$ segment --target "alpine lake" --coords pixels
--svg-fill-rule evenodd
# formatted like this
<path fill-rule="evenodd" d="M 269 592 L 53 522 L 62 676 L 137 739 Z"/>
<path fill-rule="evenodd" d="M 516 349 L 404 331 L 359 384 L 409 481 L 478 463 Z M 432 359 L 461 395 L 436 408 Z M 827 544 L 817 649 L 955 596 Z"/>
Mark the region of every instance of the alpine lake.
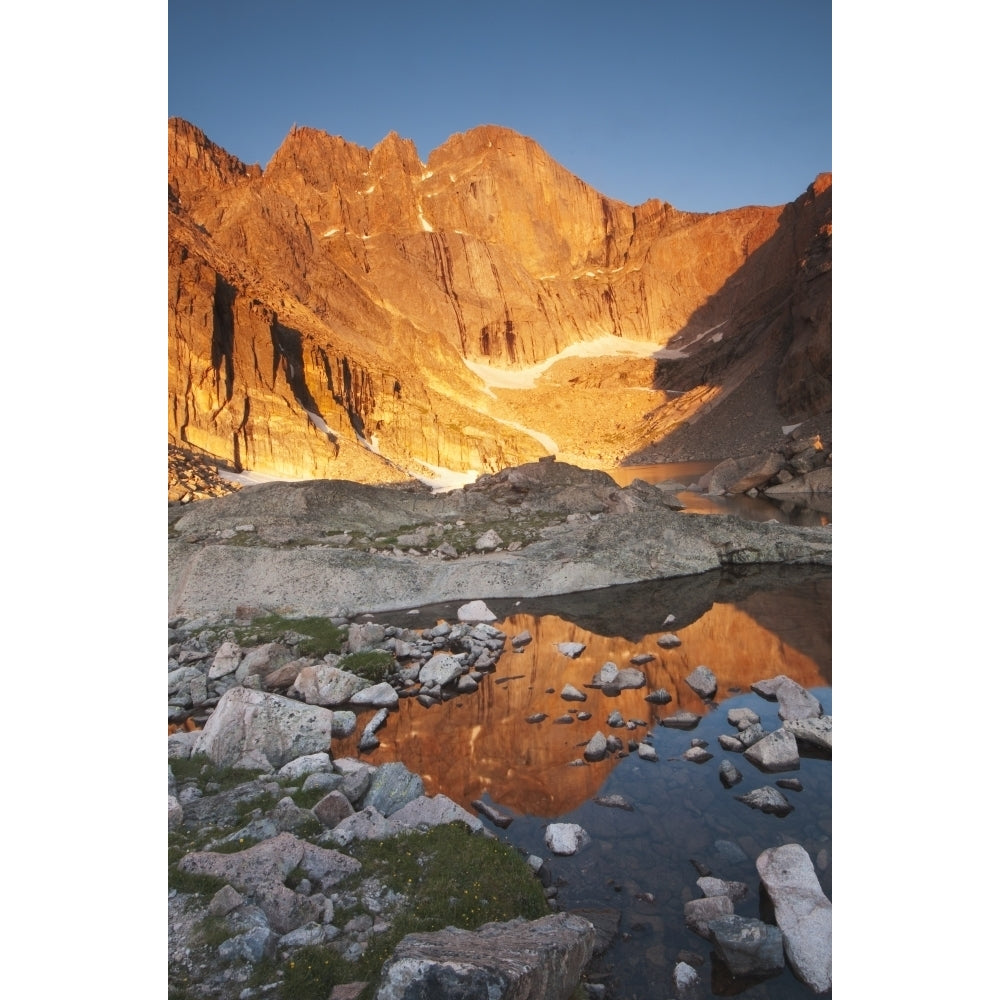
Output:
<path fill-rule="evenodd" d="M 696 968 L 704 995 L 745 997 L 749 1000 L 794 1000 L 816 996 L 789 968 L 766 979 L 735 978 L 713 953 L 712 944 L 685 924 L 684 903 L 702 896 L 696 880 L 702 875 L 746 883 L 750 891 L 734 912 L 774 923 L 773 912 L 756 870 L 755 859 L 767 848 L 795 841 L 807 850 L 823 890 L 832 901 L 832 761 L 830 755 L 801 753 L 799 769 L 767 775 L 740 754 L 722 749 L 718 737 L 738 733 L 727 717 L 730 709 L 752 708 L 767 733 L 782 727 L 777 704 L 752 691 L 753 683 L 784 674 L 812 693 L 832 717 L 832 568 L 754 565 L 686 577 L 531 600 L 486 600 L 495 626 L 511 637 L 527 631 L 532 641 L 516 649 L 510 642 L 477 691 L 428 707 L 404 697 L 377 734 L 381 745 L 360 757 L 372 764 L 400 761 L 423 779 L 427 795 L 443 793 L 472 812 L 476 799 L 511 819 L 504 829 L 481 817 L 491 834 L 544 861 L 560 909 L 597 911 L 618 930 L 608 948 L 595 960 L 593 982 L 603 982 L 613 1000 L 658 1000 L 677 995 L 671 976 L 678 960 Z M 750 498 L 713 498 L 681 492 L 692 514 L 728 513 L 800 524 L 829 524 L 832 511 Z M 419 629 L 457 620 L 458 602 L 358 618 Z M 792 809 L 781 816 L 751 808 L 736 797 L 781 779 L 798 779 L 801 789 L 781 788 Z M 654 747 L 656 761 L 625 750 L 595 763 L 585 762 L 582 751 L 596 731 Z M 591 683 L 605 662 L 634 667 L 636 657 L 647 686 L 610 695 Z M 571 856 L 556 856 L 545 846 L 545 828 L 552 823 L 575 823 L 586 831 L 591 841 Z M 638 475 L 650 482 L 699 476 L 710 464 L 615 470 L 622 486 Z M 710 668 L 719 683 L 713 699 L 702 699 L 684 679 L 701 664 Z M 730 789 L 720 779 L 719 763 L 727 757 L 743 774 Z M 697 764 L 682 757 L 695 740 L 703 741 L 712 758 Z M 359 756 L 354 737 L 333 743 L 334 756 Z M 672 697 L 666 705 L 649 703 L 645 695 L 663 687 Z M 579 643 L 584 650 L 573 658 L 559 651 L 559 643 Z M 676 713 L 689 713 L 697 719 L 682 728 L 669 724 Z M 587 697 L 583 702 L 562 699 L 567 683 Z M 668 649 L 656 641 L 669 632 L 681 641 Z M 609 715 L 619 711 L 626 725 L 610 729 Z M 359 729 L 372 713 L 359 715 Z"/>

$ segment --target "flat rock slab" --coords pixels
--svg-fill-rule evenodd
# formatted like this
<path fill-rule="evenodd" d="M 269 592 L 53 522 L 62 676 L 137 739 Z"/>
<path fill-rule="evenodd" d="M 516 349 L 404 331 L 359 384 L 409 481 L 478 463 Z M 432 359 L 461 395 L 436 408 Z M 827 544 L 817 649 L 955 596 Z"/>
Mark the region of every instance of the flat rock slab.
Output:
<path fill-rule="evenodd" d="M 449 561 L 428 554 L 362 550 L 329 545 L 330 532 L 361 531 L 372 536 L 448 521 L 459 513 L 468 524 L 517 519 L 506 503 L 493 501 L 470 487 L 438 497 L 334 480 L 314 480 L 301 483 L 272 483 L 246 487 L 229 496 L 198 501 L 173 522 L 168 545 L 168 614 L 192 617 L 230 615 L 242 605 L 306 615 L 340 613 L 337 595 L 351 594 L 352 612 L 392 610 L 450 601 L 465 602 L 472 593 L 487 598 L 525 598 L 592 590 L 633 582 L 697 575 L 735 563 L 832 565 L 832 533 L 828 527 L 808 527 L 685 515 L 671 511 L 660 503 L 620 515 L 566 522 L 564 513 L 544 536 L 516 551 L 473 552 Z M 528 484 L 520 506 L 526 518 L 553 507 L 553 496 Z M 564 465 L 561 474 L 593 496 L 592 473 Z M 250 546 L 226 533 L 245 523 L 255 523 L 258 544 Z M 610 497 L 626 494 L 607 477 L 598 509 L 604 509 Z M 506 473 L 536 475 L 538 462 Z M 580 491 L 567 484 L 573 503 L 580 503 Z M 288 539 L 316 542 L 288 547 Z"/>
<path fill-rule="evenodd" d="M 404 937 L 384 966 L 375 1000 L 407 1000 L 432 997 L 436 1000 L 466 1000 L 470 997 L 567 997 L 572 993 L 593 953 L 597 935 L 593 925 L 582 917 L 563 912 L 532 921 L 518 919 L 503 923 L 487 923 L 473 932 L 452 927 L 437 932 L 411 934 Z"/>
<path fill-rule="evenodd" d="M 832 983 L 832 904 L 823 892 L 808 853 L 801 845 L 792 843 L 766 850 L 757 858 L 756 867 L 774 907 L 776 921 L 785 938 L 785 949 L 789 963 L 799 977 L 818 993 L 830 990 Z"/>

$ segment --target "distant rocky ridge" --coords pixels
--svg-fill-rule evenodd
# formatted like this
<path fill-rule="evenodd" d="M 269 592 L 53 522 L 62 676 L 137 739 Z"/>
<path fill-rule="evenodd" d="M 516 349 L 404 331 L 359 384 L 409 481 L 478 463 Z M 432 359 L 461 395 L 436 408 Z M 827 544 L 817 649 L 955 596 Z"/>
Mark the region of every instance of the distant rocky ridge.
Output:
<path fill-rule="evenodd" d="M 172 119 L 168 126 L 169 256 L 169 443 L 230 468 L 286 478 L 338 478 L 373 483 L 496 471 L 552 454 L 581 466 L 726 457 L 761 451 L 785 426 L 805 421 L 828 441 L 831 385 L 831 176 L 821 174 L 793 204 L 705 214 L 683 212 L 655 199 L 635 207 L 603 197 L 559 165 L 528 137 L 491 125 L 453 136 L 422 164 L 412 143 L 392 133 L 371 151 L 309 128 L 293 129 L 265 169 L 240 163 L 188 122 Z"/>

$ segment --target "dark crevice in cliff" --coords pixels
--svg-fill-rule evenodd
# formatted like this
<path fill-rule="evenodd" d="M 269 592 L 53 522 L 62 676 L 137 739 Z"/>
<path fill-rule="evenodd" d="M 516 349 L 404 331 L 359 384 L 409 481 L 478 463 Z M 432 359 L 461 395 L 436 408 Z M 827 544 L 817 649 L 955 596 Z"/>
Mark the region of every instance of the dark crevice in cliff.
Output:
<path fill-rule="evenodd" d="M 217 380 L 221 376 L 223 386 L 220 394 L 227 402 L 232 398 L 234 378 L 233 349 L 234 341 L 234 322 L 233 311 L 237 290 L 216 272 L 215 279 L 215 292 L 213 300 L 213 323 L 211 347 L 211 364 L 217 375 Z"/>
<path fill-rule="evenodd" d="M 445 240 L 437 233 L 428 233 L 432 248 L 437 269 L 438 277 L 452 307 L 455 317 L 460 339 L 462 356 L 467 356 L 467 331 L 459 300 L 453 284 L 453 265 L 450 250 Z"/>
<path fill-rule="evenodd" d="M 272 370 L 276 381 L 277 373 L 280 367 L 299 405 L 307 412 L 321 416 L 319 408 L 305 381 L 306 368 L 303 356 L 302 334 L 298 331 L 285 326 L 274 319 L 271 325 L 272 359 Z M 332 440 L 332 435 L 326 435 Z"/>

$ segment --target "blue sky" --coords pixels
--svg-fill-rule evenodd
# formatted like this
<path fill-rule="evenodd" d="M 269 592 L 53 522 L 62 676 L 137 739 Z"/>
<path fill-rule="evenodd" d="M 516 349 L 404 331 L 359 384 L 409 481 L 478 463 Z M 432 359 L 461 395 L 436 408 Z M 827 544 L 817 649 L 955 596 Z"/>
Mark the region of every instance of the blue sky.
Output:
<path fill-rule="evenodd" d="M 392 130 L 414 141 L 423 160 L 452 134 L 486 123 L 503 125 L 534 138 L 560 163 L 602 193 L 634 205 L 655 197 L 688 211 L 715 211 L 751 204 L 777 205 L 796 199 L 820 171 L 832 170 L 831 0 L 616 0 L 494 0 L 445 0 L 360 2 L 337 0 L 170 0 L 168 7 L 168 115 L 185 118 L 238 158 L 265 165 L 294 124 L 312 126 L 370 149 Z"/>

